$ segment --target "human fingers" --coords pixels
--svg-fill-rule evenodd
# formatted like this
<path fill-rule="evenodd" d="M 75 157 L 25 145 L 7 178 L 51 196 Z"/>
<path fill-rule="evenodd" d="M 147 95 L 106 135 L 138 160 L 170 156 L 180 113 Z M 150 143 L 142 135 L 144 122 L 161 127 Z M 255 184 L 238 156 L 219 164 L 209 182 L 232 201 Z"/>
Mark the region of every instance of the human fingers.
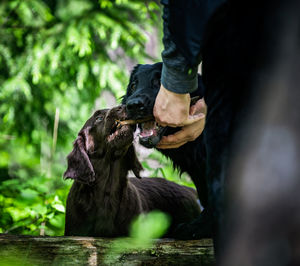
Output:
<path fill-rule="evenodd" d="M 181 143 L 190 141 L 195 139 L 195 138 L 197 134 L 191 130 L 184 128 L 179 131 L 171 135 L 165 136 L 163 136 L 163 137 L 158 144 L 159 145 L 176 145 Z"/>
<path fill-rule="evenodd" d="M 204 119 L 205 119 L 205 114 L 203 113 L 198 113 L 200 114 L 193 115 L 189 115 L 188 118 L 179 126 L 186 126 L 194 124 Z"/>
<path fill-rule="evenodd" d="M 176 132 L 175 134 L 167 136 L 163 136 L 163 137 L 160 142 L 156 145 L 157 148 L 164 149 L 168 149 L 177 148 L 183 145 L 189 141 L 184 139 L 183 139 L 179 137 L 178 139 L 178 134 L 176 135 L 175 136 Z"/>
<path fill-rule="evenodd" d="M 187 143 L 187 141 L 183 141 L 185 142 L 182 142 L 174 144 L 160 144 L 156 145 L 157 148 L 162 149 L 174 149 L 179 147 Z"/>
<path fill-rule="evenodd" d="M 166 125 L 172 127 L 181 127 L 193 124 L 198 122 L 204 118 L 205 118 L 207 111 L 207 107 L 205 103 L 204 98 L 200 98 L 195 104 L 191 106 L 189 111 L 189 115 L 187 119 L 180 122 L 176 121 L 178 122 L 176 124 L 172 123 L 165 124 L 163 123 L 166 127 Z"/>
<path fill-rule="evenodd" d="M 177 121 L 177 123 L 173 123 L 171 122 L 167 123 L 163 121 L 159 120 L 161 119 L 156 118 L 156 122 L 161 126 L 166 127 L 164 126 L 175 127 L 182 127 L 194 124 L 206 118 L 204 113 L 198 113 L 200 114 L 193 115 L 189 115 L 187 119 L 181 122 Z"/>
<path fill-rule="evenodd" d="M 179 131 L 171 135 L 165 136 L 160 141 L 157 146 L 159 148 L 173 148 L 178 147 L 186 143 L 186 142 L 195 140 L 203 131 L 205 124 L 205 119 L 203 119 L 193 124 L 185 126 Z"/>
<path fill-rule="evenodd" d="M 159 125 L 163 126 L 176 127 L 181 127 L 189 125 L 196 123 L 205 118 L 206 110 L 206 105 L 203 98 L 199 100 L 192 106 L 191 107 L 189 112 L 190 114 L 186 120 L 182 120 L 181 123 L 178 119 L 175 124 L 171 122 L 167 123 L 159 119 L 156 119 L 156 121 Z M 171 119 L 167 119 L 165 120 L 171 121 L 172 119 L 172 117 L 169 118 Z"/>
<path fill-rule="evenodd" d="M 190 96 L 189 94 L 178 94 L 168 90 L 161 86 L 161 87 L 155 101 L 155 104 L 153 110 L 153 114 L 157 123 L 162 126 L 166 126 L 177 127 L 182 125 L 187 118 L 189 114 L 189 110 Z"/>
<path fill-rule="evenodd" d="M 195 115 L 201 113 L 202 113 L 206 114 L 207 112 L 207 108 L 206 104 L 204 100 L 204 98 L 202 98 L 198 100 L 195 104 L 190 107 L 190 109 L 189 114 L 191 115 Z"/>
<path fill-rule="evenodd" d="M 187 118 L 188 117 L 188 113 L 187 112 L 184 116 L 183 113 L 185 112 L 179 112 L 172 107 L 168 111 L 164 112 L 156 108 L 154 108 L 153 113 L 156 121 L 158 125 L 165 127 L 167 126 L 172 127 L 179 127 L 184 126 L 184 122 Z"/>

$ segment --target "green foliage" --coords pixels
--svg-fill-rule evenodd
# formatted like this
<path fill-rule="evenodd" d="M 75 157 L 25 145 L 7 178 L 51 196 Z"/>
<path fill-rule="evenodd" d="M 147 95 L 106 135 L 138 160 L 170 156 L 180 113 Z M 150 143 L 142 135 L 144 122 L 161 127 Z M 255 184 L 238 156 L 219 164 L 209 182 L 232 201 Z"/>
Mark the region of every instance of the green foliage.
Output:
<path fill-rule="evenodd" d="M 72 143 L 78 131 L 93 110 L 95 101 L 103 89 L 110 90 L 118 99 L 123 95 L 128 79 L 126 64 L 128 60 L 143 63 L 148 56 L 145 53 L 146 31 L 150 31 L 152 25 L 157 24 L 159 6 L 153 1 L 100 0 L 9 0 L 0 2 L 0 232 L 27 234 L 63 235 L 64 219 L 64 205 L 71 182 L 63 181 L 62 174 L 66 167 L 66 155 L 70 152 Z M 54 127 L 58 122 L 58 132 Z M 55 118 L 56 113 L 60 115 Z"/>
<path fill-rule="evenodd" d="M 149 165 L 147 161 L 143 161 L 142 163 L 143 167 L 149 171 L 151 177 L 162 177 L 164 178 L 182 185 L 195 188 L 194 184 L 190 178 L 186 173 L 181 174 L 178 169 L 174 169 L 172 164 L 170 160 L 166 159 L 161 153 L 156 150 L 152 150 L 154 151 L 149 155 L 149 158 L 154 160 L 158 162 L 160 166 L 160 167 L 155 168 L 155 169 L 150 166 Z"/>
<path fill-rule="evenodd" d="M 72 148 L 72 143 L 77 133 L 94 109 L 95 101 L 103 90 L 110 90 L 118 100 L 124 93 L 128 78 L 127 61 L 143 63 L 149 57 L 145 53 L 146 33 L 159 24 L 159 8 L 155 1 L 121 0 L 110 1 L 106 0 L 7 0 L 0 3 L 0 233 L 61 235 L 63 234 L 66 197 L 72 182 L 62 180 L 62 175 L 66 167 L 66 157 Z M 178 182 L 178 175 L 157 151 L 149 156 L 160 162 L 161 167 L 154 170 L 149 167 L 146 160 L 142 165 L 150 171 L 152 176 L 162 176 Z M 192 185 L 184 175 L 180 182 L 185 185 Z"/>

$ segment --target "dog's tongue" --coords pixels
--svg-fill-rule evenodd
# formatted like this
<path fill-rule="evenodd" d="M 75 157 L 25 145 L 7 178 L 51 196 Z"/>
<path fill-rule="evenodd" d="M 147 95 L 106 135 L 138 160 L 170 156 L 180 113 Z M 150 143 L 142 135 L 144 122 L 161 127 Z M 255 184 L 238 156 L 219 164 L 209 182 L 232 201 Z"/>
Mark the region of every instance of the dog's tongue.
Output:
<path fill-rule="evenodd" d="M 150 129 L 148 130 L 143 130 L 140 134 L 140 136 L 144 138 L 145 137 L 149 137 L 155 135 L 156 135 L 157 131 L 156 133 L 156 130 Z"/>
<path fill-rule="evenodd" d="M 158 135 L 157 134 L 157 129 L 155 121 L 151 121 L 149 122 L 144 123 L 140 126 L 142 126 L 140 134 L 140 137 L 144 138 L 145 137 L 149 137 Z"/>

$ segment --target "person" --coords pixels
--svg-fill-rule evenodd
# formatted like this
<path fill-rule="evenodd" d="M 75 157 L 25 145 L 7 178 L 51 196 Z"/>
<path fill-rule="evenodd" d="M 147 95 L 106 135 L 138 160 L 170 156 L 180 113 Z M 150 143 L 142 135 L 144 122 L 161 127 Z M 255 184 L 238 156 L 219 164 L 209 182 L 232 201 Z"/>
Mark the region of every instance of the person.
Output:
<path fill-rule="evenodd" d="M 297 155 L 278 157 L 272 162 L 272 156 L 280 156 L 288 136 L 298 136 L 294 132 L 297 124 L 295 118 L 299 112 L 296 102 L 299 98 L 298 88 L 299 50 L 299 1 L 290 0 L 286 1 L 218 0 L 204 1 L 163 0 L 164 37 L 163 66 L 160 91 L 156 99 L 153 113 L 158 123 L 171 126 L 184 126 L 176 135 L 163 138 L 159 144 L 160 148 L 172 148 L 182 144 L 191 139 L 189 132 L 197 130 L 200 135 L 202 130 L 195 126 L 200 122 L 196 117 L 189 117 L 189 93 L 194 90 L 198 64 L 202 60 L 203 81 L 205 88 L 204 96 L 207 107 L 205 127 L 203 134 L 206 151 L 206 178 L 208 193 L 208 210 L 212 216 L 214 244 L 218 265 L 241 265 L 247 261 L 249 265 L 299 265 L 299 258 L 295 254 L 299 237 L 293 233 L 299 231 L 299 218 L 294 215 L 287 215 L 294 226 L 286 225 L 287 210 L 284 199 L 298 206 L 294 201 L 295 197 L 288 198 L 282 195 L 282 189 L 286 195 L 295 195 L 299 185 L 289 181 L 289 175 L 295 177 L 294 170 Z M 274 181 L 274 174 L 280 176 L 281 183 Z M 227 263 L 221 260 L 224 255 L 229 256 Z M 249 157 L 249 151 L 254 149 L 255 156 Z M 289 108 L 288 112 L 282 112 L 282 106 Z M 282 254 L 283 246 L 288 255 Z M 273 167 L 278 169 L 280 164 L 280 170 L 269 170 Z M 291 147 L 297 147 L 294 141 Z M 287 164 L 281 166 L 282 160 Z M 253 179 L 257 182 L 253 187 Z M 267 192 L 272 192 L 272 198 Z M 258 213 L 258 206 L 262 206 Z"/>
<path fill-rule="evenodd" d="M 193 141 L 203 132 L 205 124 L 205 120 L 202 114 L 206 109 L 203 99 L 199 100 L 194 106 L 190 108 L 190 93 L 196 90 L 197 86 L 197 76 L 198 66 L 200 62 L 203 37 L 205 30 L 205 26 L 209 19 L 224 1 L 218 0 L 208 4 L 204 1 L 171 1 L 161 0 L 164 7 L 163 12 L 164 28 L 163 26 L 164 36 L 163 40 L 164 48 L 162 55 L 163 65 L 160 90 L 157 96 L 154 107 L 153 113 L 157 123 L 163 126 L 178 127 L 183 128 L 175 134 L 163 137 L 157 147 L 163 149 L 177 148 L 183 145 L 189 141 Z M 183 19 L 186 23 L 181 23 Z"/>

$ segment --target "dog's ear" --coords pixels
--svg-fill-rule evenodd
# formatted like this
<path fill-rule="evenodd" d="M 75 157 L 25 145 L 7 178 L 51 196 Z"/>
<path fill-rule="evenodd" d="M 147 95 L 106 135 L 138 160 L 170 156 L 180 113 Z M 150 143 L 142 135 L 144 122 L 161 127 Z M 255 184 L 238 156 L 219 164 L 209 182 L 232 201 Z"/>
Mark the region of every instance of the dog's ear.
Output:
<path fill-rule="evenodd" d="M 129 164 L 129 169 L 127 170 L 132 170 L 135 175 L 137 178 L 141 178 L 140 175 L 140 171 L 144 170 L 143 169 L 143 168 L 137 157 L 135 150 L 133 145 L 131 145 L 128 150 L 126 156 L 126 160 Z"/>
<path fill-rule="evenodd" d="M 68 167 L 63 176 L 65 180 L 66 179 L 71 178 L 69 179 L 74 179 L 79 182 L 86 184 L 89 184 L 95 181 L 95 173 L 92 165 L 89 158 L 86 150 L 85 135 L 84 131 L 81 131 L 78 135 L 78 136 L 74 143 L 72 152 L 69 154 L 67 158 L 68 162 Z"/>

